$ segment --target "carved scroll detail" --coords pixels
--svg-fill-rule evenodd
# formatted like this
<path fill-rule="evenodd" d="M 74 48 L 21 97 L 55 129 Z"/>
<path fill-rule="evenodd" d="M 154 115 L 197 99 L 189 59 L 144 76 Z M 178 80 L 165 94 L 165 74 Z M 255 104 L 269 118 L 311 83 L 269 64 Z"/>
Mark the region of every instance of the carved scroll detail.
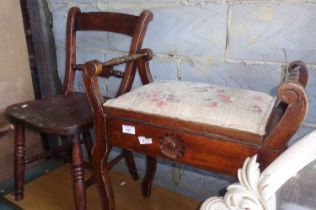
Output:
<path fill-rule="evenodd" d="M 305 93 L 304 87 L 299 84 L 293 83 L 283 83 L 279 88 L 278 93 L 278 97 L 284 102 L 288 104 L 293 104 L 297 103 L 301 98 L 301 101 Z"/>
<path fill-rule="evenodd" d="M 284 110 L 284 113 L 281 118 L 278 119 L 277 123 L 274 123 L 272 130 L 268 131 L 266 138 L 262 146 L 262 151 L 265 149 L 274 149 L 280 151 L 284 150 L 287 146 L 288 141 L 294 134 L 298 129 L 304 121 L 307 114 L 308 108 L 308 98 L 304 88 L 306 84 L 308 76 L 307 70 L 304 64 L 299 61 L 295 61 L 290 64 L 288 71 L 288 75 L 279 87 L 278 92 L 278 102 L 284 102 L 282 103 L 277 103 L 279 110 Z"/>
<path fill-rule="evenodd" d="M 269 176 L 264 176 L 260 174 L 259 164 L 256 162 L 257 156 L 252 157 L 247 159 L 244 163 L 243 168 L 238 170 L 238 175 L 239 183 L 236 183 L 229 186 L 226 193 L 224 197 L 212 197 L 206 200 L 202 205 L 201 210 L 276 210 L 275 197 L 269 188 Z"/>

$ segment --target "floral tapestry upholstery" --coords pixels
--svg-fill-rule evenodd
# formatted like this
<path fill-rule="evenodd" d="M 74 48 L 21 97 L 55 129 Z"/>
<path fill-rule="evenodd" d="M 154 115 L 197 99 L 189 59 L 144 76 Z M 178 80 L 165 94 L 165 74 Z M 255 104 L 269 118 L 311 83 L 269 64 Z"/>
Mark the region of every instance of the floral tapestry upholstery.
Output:
<path fill-rule="evenodd" d="M 159 116 L 175 118 L 181 120 L 188 121 L 229 128 L 261 135 L 265 135 L 265 128 L 276 99 L 265 93 L 248 90 L 226 87 L 209 84 L 180 81 L 174 81 L 157 81 L 137 88 L 117 98 L 107 101 L 103 107 L 110 107 L 149 114 L 159 115 Z"/>

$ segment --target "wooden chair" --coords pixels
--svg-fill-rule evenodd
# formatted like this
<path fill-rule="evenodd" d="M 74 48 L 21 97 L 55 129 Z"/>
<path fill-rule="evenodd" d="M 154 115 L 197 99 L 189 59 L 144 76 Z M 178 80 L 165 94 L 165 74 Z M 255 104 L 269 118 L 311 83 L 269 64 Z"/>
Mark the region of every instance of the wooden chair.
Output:
<path fill-rule="evenodd" d="M 93 110 L 96 132 L 96 146 L 92 155 L 92 160 L 95 164 L 94 170 L 97 175 L 103 202 L 103 210 L 113 210 L 115 205 L 110 180 L 108 175 L 111 165 L 107 161 L 109 152 L 113 146 L 146 154 L 147 166 L 145 178 L 142 184 L 144 196 L 149 196 L 156 167 L 156 157 L 162 158 L 230 175 L 236 175 L 238 169 L 242 164 L 245 158 L 258 153 L 258 160 L 263 168 L 279 155 L 287 146 L 287 142 L 297 130 L 305 118 L 308 105 L 307 97 L 304 89 L 308 77 L 305 65 L 299 61 L 292 62 L 289 66 L 284 81 L 280 84 L 277 97 L 254 91 L 219 86 L 211 84 L 195 83 L 180 81 L 153 81 L 149 68 L 150 52 L 147 50 L 138 52 L 132 57 L 140 59 L 133 59 L 129 55 L 129 61 L 136 62 L 141 80 L 144 85 L 105 103 L 102 99 L 97 80 L 98 76 L 107 75 L 114 63 L 94 61 L 87 62 L 83 68 L 84 85 Z"/>
<path fill-rule="evenodd" d="M 24 182 L 25 164 L 38 159 L 52 154 L 52 152 L 32 157 L 25 161 L 25 139 L 24 132 L 26 127 L 42 133 L 68 137 L 72 142 L 72 165 L 76 208 L 81 210 L 86 208 L 83 172 L 83 161 L 81 147 L 81 142 L 87 142 L 89 153 L 92 148 L 90 141 L 89 129 L 93 126 L 93 119 L 88 100 L 84 93 L 77 93 L 73 92 L 73 88 L 76 70 L 81 70 L 82 65 L 76 63 L 76 31 L 102 31 L 117 32 L 128 35 L 132 37 L 130 53 L 133 53 L 140 49 L 148 24 L 152 17 L 151 12 L 145 11 L 139 16 L 115 13 L 103 12 L 96 12 L 82 13 L 79 8 L 71 8 L 68 13 L 66 47 L 66 63 L 63 93 L 60 95 L 39 100 L 25 102 L 13 105 L 7 108 L 6 113 L 9 119 L 15 126 L 15 199 L 19 200 L 23 199 L 23 190 Z M 129 90 L 131 86 L 131 81 L 134 77 L 135 65 L 127 64 L 125 74 L 119 74 L 114 70 L 107 75 L 122 78 L 118 94 L 119 95 Z M 134 161 L 132 153 L 124 149 L 118 158 L 125 158 L 130 172 L 134 179 L 138 178 L 137 170 Z M 63 150 L 67 146 L 63 145 L 56 150 L 58 151 Z M 83 140 L 79 140 L 82 133 L 84 137 Z M 115 165 L 116 159 L 111 163 Z M 102 100 L 107 100 L 107 98 L 102 98 Z"/>
<path fill-rule="evenodd" d="M 14 127 L 13 125 L 8 123 L 9 122 L 0 122 L 0 140 L 11 131 L 15 128 Z M 4 196 L 0 196 L 0 203 L 2 203 L 2 205 L 7 205 L 9 207 L 14 207 L 12 208 L 19 210 L 23 210 L 17 206 L 3 197 Z M 3 167 L 0 168 L 3 169 Z"/>
<path fill-rule="evenodd" d="M 256 210 L 274 210 L 279 208 L 288 210 L 292 209 L 299 210 L 316 209 L 315 194 L 316 196 L 315 183 L 316 137 L 316 130 L 303 137 L 290 147 L 269 165 L 265 170 L 260 173 L 259 165 L 256 160 L 257 156 L 250 157 L 246 159 L 242 168 L 238 170 L 238 176 L 239 182 L 228 186 L 226 194 L 222 197 L 211 197 L 205 200 L 201 206 L 201 210 L 212 210 L 216 209 L 227 210 L 243 209 Z M 282 195 L 287 193 L 290 195 L 289 197 Z"/>

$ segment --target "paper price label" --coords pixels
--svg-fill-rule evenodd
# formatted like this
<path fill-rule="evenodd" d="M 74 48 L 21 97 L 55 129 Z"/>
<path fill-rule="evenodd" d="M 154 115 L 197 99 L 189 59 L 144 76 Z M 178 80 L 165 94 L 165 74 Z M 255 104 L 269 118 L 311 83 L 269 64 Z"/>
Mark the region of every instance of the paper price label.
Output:
<path fill-rule="evenodd" d="M 122 132 L 127 134 L 131 134 L 135 135 L 135 127 L 133 126 L 126 125 L 122 125 Z"/>
<path fill-rule="evenodd" d="M 139 136 L 138 139 L 140 144 L 152 144 L 152 138 L 147 138 L 143 136 Z"/>

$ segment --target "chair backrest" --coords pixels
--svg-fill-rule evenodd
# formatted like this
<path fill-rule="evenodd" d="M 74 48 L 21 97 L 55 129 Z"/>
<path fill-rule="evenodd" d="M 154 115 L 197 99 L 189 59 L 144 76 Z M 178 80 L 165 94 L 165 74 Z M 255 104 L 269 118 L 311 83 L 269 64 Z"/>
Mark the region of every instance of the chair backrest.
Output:
<path fill-rule="evenodd" d="M 144 11 L 138 16 L 117 13 L 105 12 L 91 12 L 85 13 L 81 12 L 79 8 L 74 7 L 69 10 L 67 22 L 66 45 L 66 64 L 63 88 L 63 94 L 67 95 L 73 91 L 75 75 L 76 70 L 81 70 L 80 66 L 76 62 L 76 31 L 98 31 L 113 32 L 127 35 L 132 37 L 129 54 L 133 54 L 138 52 L 141 49 L 143 40 L 147 29 L 148 23 L 152 20 L 153 16 L 150 11 Z M 136 72 L 136 68 L 135 63 L 131 62 L 126 64 L 124 73 L 114 75 L 117 77 L 121 77 L 122 79 L 117 95 L 120 95 L 131 88 Z"/>
<path fill-rule="evenodd" d="M 211 210 L 215 209 L 228 210 L 239 209 L 240 206 L 246 206 L 253 210 L 275 210 L 277 205 L 283 205 L 282 209 L 304 210 L 316 208 L 315 195 L 315 188 L 311 188 L 315 185 L 315 175 L 316 145 L 316 130 L 314 130 L 300 139 L 277 158 L 260 174 L 259 165 L 256 161 L 257 155 L 246 159 L 242 168 L 238 170 L 238 176 L 239 182 L 228 186 L 226 194 L 222 197 L 211 197 L 204 201 L 199 210 Z M 302 189 L 302 185 L 310 189 Z M 287 195 L 281 195 L 278 193 L 285 193 L 286 191 Z M 293 181 L 299 183 L 293 185 Z M 281 189 L 283 185 L 286 189 Z M 290 199 L 285 197 L 290 195 Z M 275 200 L 278 199 L 285 199 L 283 200 Z M 293 178 L 296 180 L 289 180 Z"/>

